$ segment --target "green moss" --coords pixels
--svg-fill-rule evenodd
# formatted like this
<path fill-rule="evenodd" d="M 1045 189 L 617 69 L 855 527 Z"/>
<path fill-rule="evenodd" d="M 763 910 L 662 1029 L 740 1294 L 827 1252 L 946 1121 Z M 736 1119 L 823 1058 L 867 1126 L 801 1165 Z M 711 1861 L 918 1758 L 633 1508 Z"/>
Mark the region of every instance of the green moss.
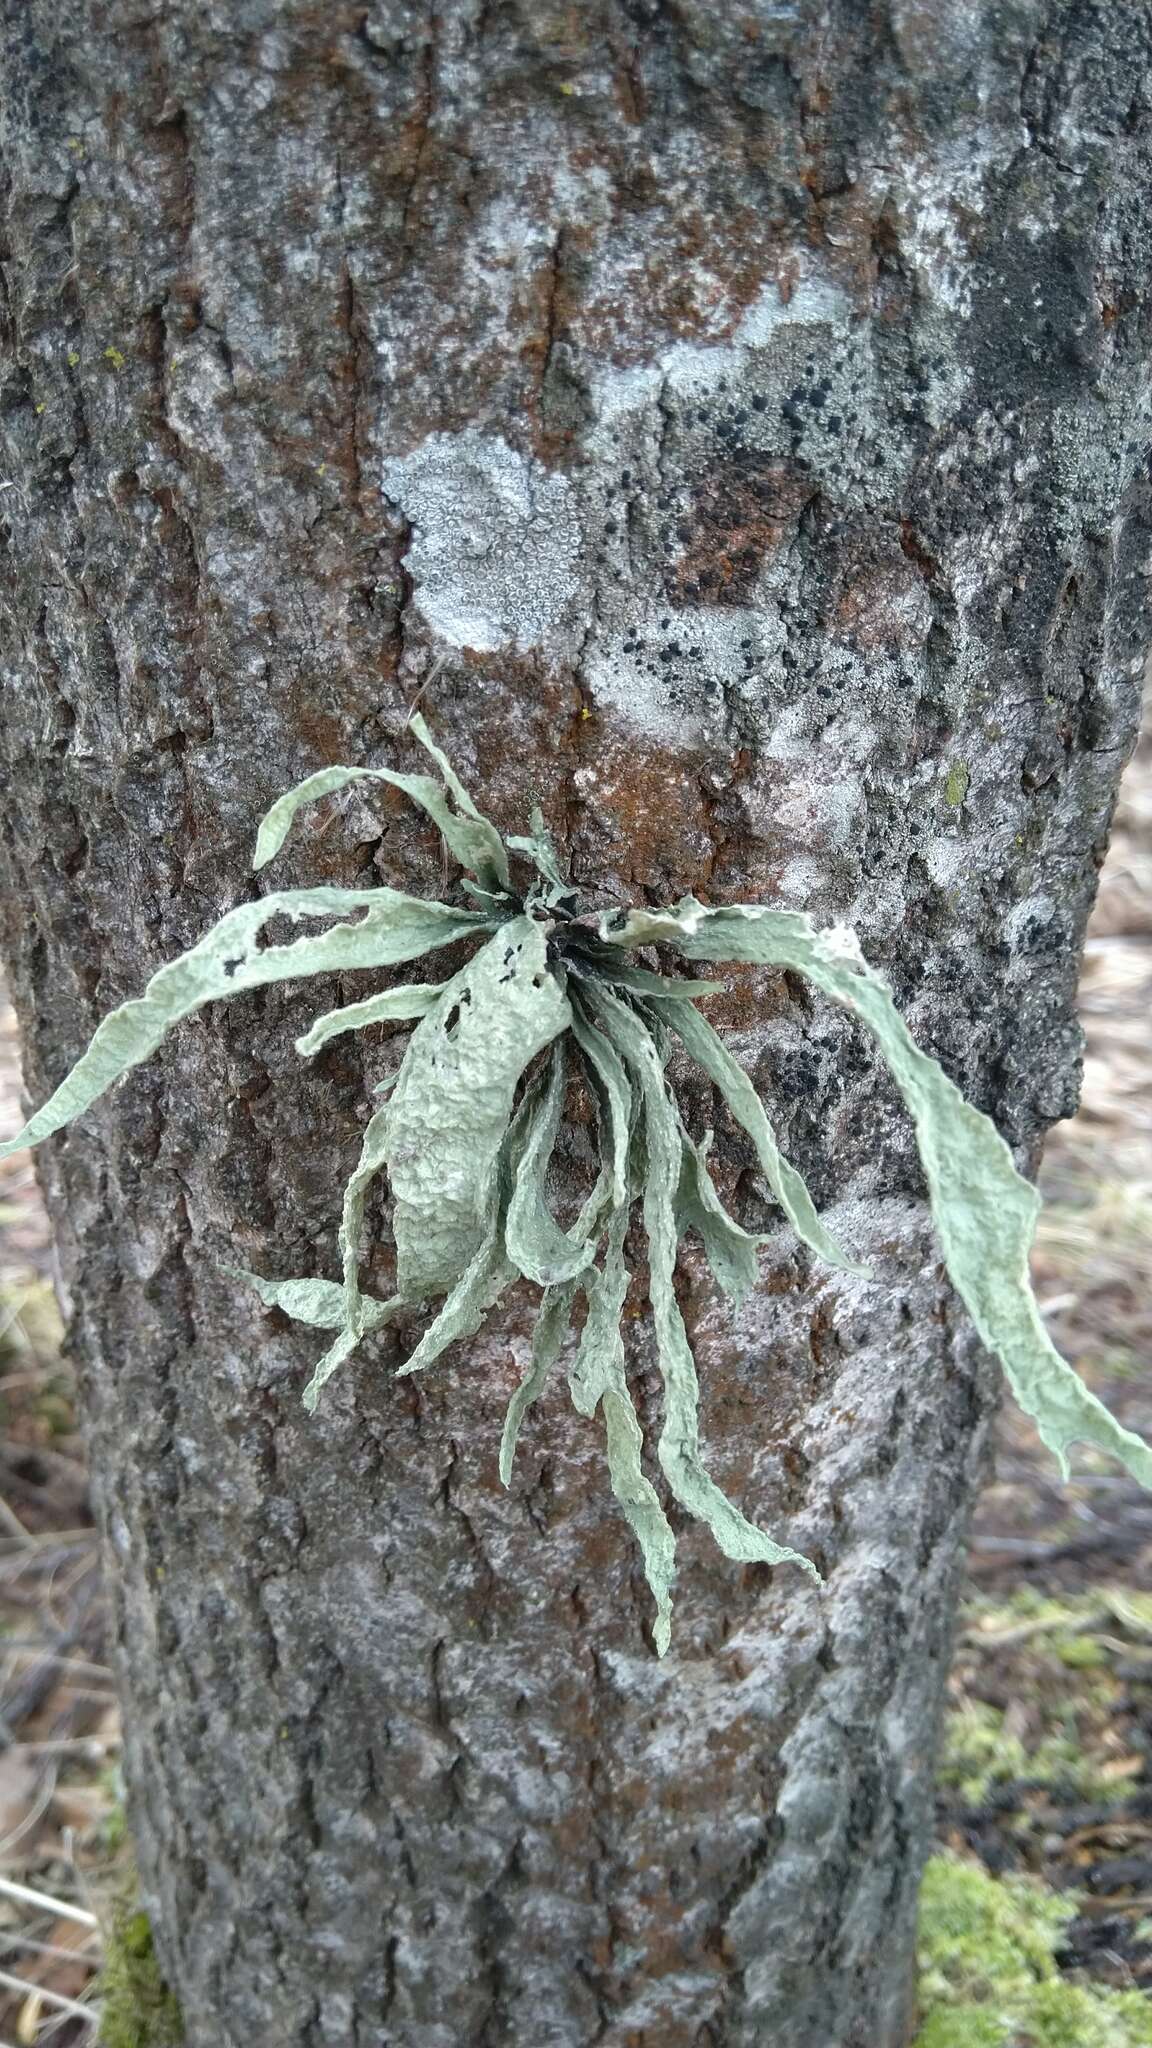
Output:
<path fill-rule="evenodd" d="M 1054 1726 L 1030 1749 L 1007 1730 L 1005 1712 L 979 1700 L 962 1703 L 948 1717 L 938 1781 L 945 1789 L 957 1792 L 967 1808 L 986 1807 L 996 1787 L 1019 1782 L 1067 1787 L 1078 1798 L 1102 1803 L 1126 1796 L 1127 1788 L 1101 1775 L 1099 1764 L 1080 1737 L 1074 1708 L 1068 1708 Z M 1057 1714 L 1062 1703 L 1053 1701 Z"/>
<path fill-rule="evenodd" d="M 1053 1652 L 1067 1668 L 1075 1670 L 1098 1668 L 1105 1666 L 1108 1661 L 1104 1646 L 1089 1634 L 1055 1636 L 1052 1643 Z"/>
<path fill-rule="evenodd" d="M 985 1703 L 971 1700 L 956 1708 L 947 1719 L 944 1747 L 938 1770 L 938 1782 L 947 1789 L 958 1792 L 967 1807 L 986 1806 L 993 1786 L 1011 1782 L 1026 1775 L 1028 1758 L 1020 1740 L 1005 1731 L 1003 1714 Z"/>
<path fill-rule="evenodd" d="M 30 1268 L 16 1265 L 0 1275 L 0 1364 L 11 1360 L 17 1370 L 27 1364 L 30 1352 L 35 1363 L 57 1359 L 63 1336 L 63 1325 L 54 1289 Z M 0 1227 L 6 1222 L 11 1212 L 0 1208 Z"/>
<path fill-rule="evenodd" d="M 1090 1593 L 1054 1598 L 1026 1589 L 1003 1601 L 968 1604 L 955 1681 L 960 1695 L 947 1720 L 940 1785 L 974 1809 L 996 1803 L 996 1789 L 1015 1784 L 1058 1792 L 1094 1804 L 1115 1804 L 1130 1796 L 1131 1760 L 1120 1754 L 1118 1723 L 1124 1693 L 1113 1667 L 1128 1638 L 1145 1643 L 1152 1634 L 1152 1601 L 1102 1585 Z M 1012 1707 L 988 1704 L 987 1693 Z"/>
<path fill-rule="evenodd" d="M 998 1600 L 975 1600 L 966 1604 L 963 1611 L 965 1624 L 991 1636 L 1025 1622 L 1041 1622 L 1057 1627 L 1068 1627 L 1099 1606 L 1098 1600 L 1091 1596 L 1054 1597 L 1026 1585 Z"/>
<path fill-rule="evenodd" d="M 945 783 L 945 799 L 950 807 L 961 808 L 966 798 L 970 781 L 970 771 L 964 762 L 956 762 L 950 767 Z"/>
<path fill-rule="evenodd" d="M 161 1975 L 153 1947 L 152 1932 L 146 1913 L 138 1906 L 123 1906 L 115 1913 L 107 1939 L 98 1992 L 102 2006 L 98 2040 L 102 2048 L 180 2048 L 185 2036 L 178 2006 Z"/>
<path fill-rule="evenodd" d="M 922 2024 L 914 2048 L 1050 2048 L 1152 2048 L 1152 2003 L 1139 1993 L 1080 1986 L 1062 1978 L 1054 1958 L 1065 1926 L 1077 1911 L 1074 1898 L 1053 1896 L 1020 1879 L 994 1880 L 978 1866 L 939 1855 L 928 1864 L 922 1896 L 919 1957 Z"/>
<path fill-rule="evenodd" d="M 1121 1588 L 1106 1587 L 1099 1590 L 1099 1597 L 1113 1620 L 1121 1624 L 1128 1634 L 1139 1641 L 1152 1638 L 1152 1594 Z"/>

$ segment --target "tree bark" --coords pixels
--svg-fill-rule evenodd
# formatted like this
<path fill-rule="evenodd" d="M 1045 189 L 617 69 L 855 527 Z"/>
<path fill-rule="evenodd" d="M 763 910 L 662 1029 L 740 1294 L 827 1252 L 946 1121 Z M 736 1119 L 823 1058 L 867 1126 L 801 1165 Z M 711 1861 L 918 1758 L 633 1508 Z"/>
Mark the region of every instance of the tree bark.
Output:
<path fill-rule="evenodd" d="M 591 901 L 779 901 L 853 923 L 924 1042 L 1027 1160 L 1076 1098 L 1076 957 L 1136 712 L 1149 541 L 1150 7 L 1102 0 L 805 0 L 717 8 L 700 0 L 440 0 L 5 0 L 3 129 L 4 929 L 36 1102 L 62 1077 L 100 1016 L 245 894 L 256 818 L 293 780 L 331 761 L 417 766 L 403 727 L 413 696 L 486 810 L 516 831 L 539 800 Z M 417 1326 L 369 1344 L 309 1419 L 298 1398 L 316 1347 L 221 1270 L 336 1274 L 335 1218 L 370 1093 L 395 1051 L 341 1042 L 308 1068 L 291 1046 L 318 1004 L 289 988 L 215 1007 L 43 1153 L 117 1598 L 131 1809 L 146 1897 L 193 2048 L 586 2048 L 895 2048 L 909 2040 L 915 1892 L 929 1833 L 933 1753 L 967 1513 L 981 1470 L 994 1379 L 941 1275 L 908 1129 L 855 1027 L 783 976 L 740 974 L 714 1016 L 752 1066 L 797 1164 L 876 1271 L 870 1284 L 820 1271 L 780 1232 L 755 1299 L 729 1317 L 689 1253 L 682 1273 L 713 1471 L 750 1514 L 823 1565 L 823 1594 L 790 1569 L 736 1568 L 686 1526 L 672 1654 L 657 1661 L 634 1546 L 609 1496 L 596 1434 L 555 1386 L 527 1428 L 510 1492 L 495 1473 L 501 1413 L 526 1355 L 530 1297 L 417 1383 L 391 1377 Z M 435 836 L 386 797 L 298 830 L 280 865 L 286 878 L 442 891 Z M 748 1219 L 767 1216 L 748 1150 L 718 1117 L 724 1182 Z M 632 1360 L 648 1425 L 656 1408 L 642 1316 Z M 376 1287 L 391 1256 L 379 1211 Z"/>

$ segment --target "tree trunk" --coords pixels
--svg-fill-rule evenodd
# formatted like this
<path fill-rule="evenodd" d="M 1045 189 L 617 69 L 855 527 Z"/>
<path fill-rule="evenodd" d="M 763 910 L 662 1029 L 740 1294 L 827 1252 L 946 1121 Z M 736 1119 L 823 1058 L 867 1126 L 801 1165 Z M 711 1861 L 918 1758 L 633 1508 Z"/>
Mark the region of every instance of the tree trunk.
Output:
<path fill-rule="evenodd" d="M 591 901 L 765 900 L 852 922 L 926 1045 L 1027 1158 L 1076 1097 L 1076 955 L 1135 717 L 1148 557 L 1151 8 L 1099 0 L 802 1 L 518 0 L 6 0 L 2 156 L 7 304 L 2 401 L 5 932 L 36 1102 L 59 1080 L 101 1015 L 253 888 L 247 866 L 259 811 L 305 772 L 332 761 L 417 766 L 403 727 L 413 696 L 486 810 L 516 831 L 539 800 Z M 391 1376 L 418 1326 L 371 1342 L 308 1418 L 298 1398 L 317 1345 L 250 1299 L 223 1267 L 335 1274 L 338 1195 L 390 1048 L 341 1041 L 310 1067 L 291 1048 L 318 1003 L 288 988 L 214 1007 L 44 1153 L 117 1599 L 132 1818 L 161 1953 L 196 2048 L 691 2048 L 895 2048 L 909 2040 L 915 1892 L 929 1831 L 933 1752 L 967 1512 L 980 1475 L 994 1380 L 942 1278 L 907 1125 L 850 1020 L 769 973 L 739 975 L 714 1017 L 754 1069 L 793 1158 L 876 1271 L 870 1284 L 823 1272 L 779 1233 L 757 1297 L 730 1317 L 689 1254 L 681 1274 L 713 1471 L 751 1515 L 824 1566 L 824 1594 L 791 1569 L 737 1568 L 685 1526 L 672 1653 L 658 1662 L 634 1546 L 609 1494 L 596 1433 L 556 1385 L 528 1425 L 510 1492 L 495 1472 L 501 1413 L 525 1358 L 531 1298 L 416 1383 Z M 298 829 L 280 864 L 288 880 L 443 888 L 435 836 L 386 797 Z M 724 1180 L 748 1219 L 766 1216 L 748 1150 L 719 1117 Z M 642 1317 L 633 1364 L 647 1425 L 656 1408 Z"/>

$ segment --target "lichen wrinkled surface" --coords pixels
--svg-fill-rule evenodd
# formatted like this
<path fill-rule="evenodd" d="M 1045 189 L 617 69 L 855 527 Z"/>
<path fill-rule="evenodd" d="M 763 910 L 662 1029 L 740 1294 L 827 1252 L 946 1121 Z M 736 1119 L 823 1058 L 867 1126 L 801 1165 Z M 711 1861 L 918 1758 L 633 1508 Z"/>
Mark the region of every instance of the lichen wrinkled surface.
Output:
<path fill-rule="evenodd" d="M 767 1187 L 800 1239 L 827 1264 L 856 1268 L 822 1222 L 801 1177 L 780 1152 L 766 1113 L 746 1076 L 696 1006 L 717 984 L 661 975 L 635 956 L 665 946 L 688 960 L 744 962 L 793 970 L 855 1015 L 875 1040 L 912 1117 L 946 1267 L 980 1334 L 1067 1474 L 1067 1449 L 1079 1440 L 1109 1451 L 1152 1488 L 1152 1449 L 1116 1421 L 1051 1346 L 1031 1290 L 1027 1267 L 1039 1201 L 995 1128 L 912 1040 L 882 978 L 867 964 L 851 929 L 818 930 L 804 913 L 745 905 L 710 908 L 689 897 L 670 910 L 595 911 L 569 885 L 537 813 L 529 834 L 505 842 L 477 808 L 417 714 L 410 729 L 435 762 L 439 777 L 340 766 L 319 771 L 281 798 L 261 823 L 254 865 L 260 870 L 281 848 L 298 810 L 362 777 L 397 787 L 428 813 L 466 875 L 467 909 L 382 888 L 282 890 L 237 908 L 102 1022 L 68 1079 L 0 1155 L 52 1135 L 155 1049 L 169 1028 L 205 1003 L 284 979 L 355 968 L 392 968 L 462 938 L 481 942 L 468 964 L 442 984 L 412 983 L 322 1015 L 297 1042 L 307 1057 L 339 1033 L 387 1020 L 415 1023 L 393 1089 L 371 1117 L 342 1203 L 342 1278 L 244 1276 L 267 1305 L 334 1335 L 303 1395 L 311 1409 L 326 1381 L 374 1329 L 430 1300 L 442 1304 L 400 1371 L 413 1374 L 473 1332 L 519 1278 L 543 1290 L 532 1359 L 508 1411 L 500 1469 L 508 1484 L 519 1427 L 563 1352 L 580 1295 L 585 1309 L 567 1375 L 576 1409 L 603 1417 L 610 1485 L 639 1544 L 656 1606 L 655 1643 L 661 1654 L 669 1644 L 676 1539 L 657 1490 L 642 1468 L 642 1434 L 629 1388 L 620 1324 L 629 1282 L 629 1233 L 637 1218 L 647 1242 L 648 1290 L 665 1400 L 656 1456 L 673 1501 L 706 1524 L 733 1561 L 815 1565 L 747 1520 L 707 1473 L 699 1438 L 697 1373 L 674 1285 L 678 1240 L 690 1230 L 700 1240 L 718 1287 L 737 1302 L 756 1280 L 756 1240 L 726 1212 L 708 1168 L 708 1143 L 690 1137 L 666 1074 L 674 1039 L 713 1082 L 751 1139 Z M 573 1064 L 596 1100 L 600 1171 L 577 1217 L 564 1228 L 549 1205 L 548 1185 Z M 379 1174 L 389 1175 L 397 1256 L 396 1294 L 383 1302 L 360 1290 L 365 1199 Z M 322 931 L 263 946 L 263 929 L 276 917 L 329 922 Z"/>

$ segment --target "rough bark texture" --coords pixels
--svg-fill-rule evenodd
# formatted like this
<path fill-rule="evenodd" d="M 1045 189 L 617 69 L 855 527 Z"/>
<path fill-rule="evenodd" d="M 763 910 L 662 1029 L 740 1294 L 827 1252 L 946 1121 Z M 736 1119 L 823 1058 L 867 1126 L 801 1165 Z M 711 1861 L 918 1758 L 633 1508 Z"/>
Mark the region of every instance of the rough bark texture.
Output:
<path fill-rule="evenodd" d="M 402 727 L 413 694 L 487 808 L 516 830 L 537 798 L 596 899 L 779 899 L 854 922 L 925 1042 L 1027 1157 L 1076 1095 L 1076 954 L 1134 717 L 1147 566 L 1151 10 L 1113 0 L 588 0 L 164 0 L 6 0 L 2 150 L 7 328 L 2 383 L 5 943 L 25 1024 L 31 1099 L 57 1082 L 101 1014 L 252 887 L 246 865 L 260 808 L 317 764 L 413 761 Z M 909 2038 L 911 1933 L 958 1562 L 992 1386 L 940 1274 L 907 1131 L 854 1028 L 782 977 L 740 976 L 722 1013 L 823 1203 L 877 1265 L 874 1285 L 829 1278 L 781 1238 L 758 1298 L 732 1320 L 689 1257 L 682 1292 L 700 1361 L 712 1467 L 750 1513 L 824 1563 L 823 1597 L 791 1570 L 735 1569 L 687 1529 L 672 1655 L 656 1662 L 634 1549 L 608 1495 L 596 1434 L 556 1387 L 528 1429 L 510 1494 L 496 1480 L 498 1420 L 524 1356 L 530 1301 L 418 1384 L 391 1378 L 400 1345 L 378 1340 L 308 1420 L 298 1398 L 315 1346 L 242 1294 L 216 1263 L 233 1255 L 271 1275 L 334 1268 L 337 1198 L 386 1049 L 338 1045 L 308 1070 L 290 1045 L 315 1007 L 290 990 L 216 1009 L 46 1152 L 104 1520 L 117 1568 L 132 1810 L 145 1886 L 194 2048 L 586 2048 L 897 2048 Z M 281 865 L 289 878 L 440 888 L 435 839 L 387 798 L 300 832 Z M 762 1215 L 749 1154 L 723 1124 L 718 1149 L 734 1199 Z M 652 1418 L 641 1317 L 636 1384 Z"/>

